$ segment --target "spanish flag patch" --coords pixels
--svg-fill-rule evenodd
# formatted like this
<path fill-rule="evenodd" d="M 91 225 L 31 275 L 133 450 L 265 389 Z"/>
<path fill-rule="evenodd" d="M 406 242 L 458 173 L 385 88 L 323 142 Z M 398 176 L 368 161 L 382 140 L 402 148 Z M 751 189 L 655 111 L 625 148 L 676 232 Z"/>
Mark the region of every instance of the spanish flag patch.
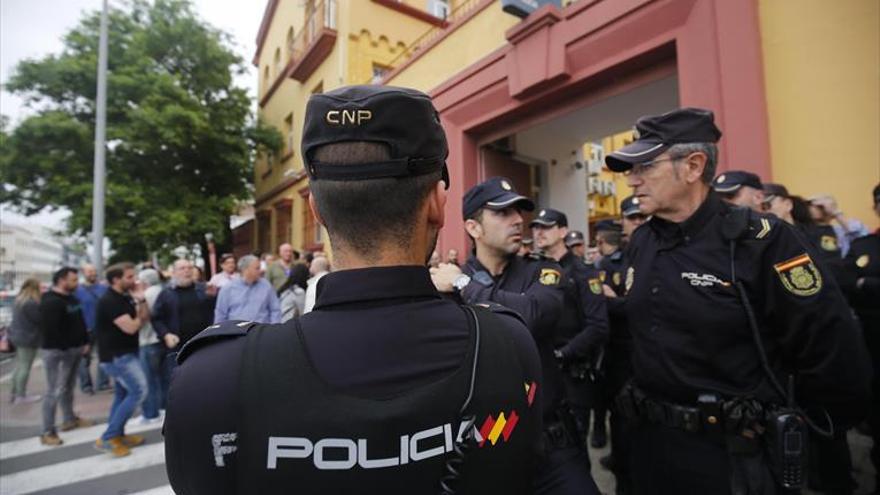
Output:
<path fill-rule="evenodd" d="M 784 287 L 790 292 L 796 295 L 804 297 L 810 296 L 819 292 L 822 288 L 823 283 L 821 274 L 808 254 L 805 253 L 801 255 L 774 265 L 774 267 Z"/>

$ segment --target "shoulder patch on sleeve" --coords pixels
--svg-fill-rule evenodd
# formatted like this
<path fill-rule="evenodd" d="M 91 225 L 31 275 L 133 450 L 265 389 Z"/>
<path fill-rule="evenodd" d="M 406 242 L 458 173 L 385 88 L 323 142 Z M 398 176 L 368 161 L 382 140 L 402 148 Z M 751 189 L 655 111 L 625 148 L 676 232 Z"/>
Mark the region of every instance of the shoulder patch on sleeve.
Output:
<path fill-rule="evenodd" d="M 253 327 L 257 325 L 257 323 L 245 321 L 229 321 L 209 326 L 187 342 L 181 349 L 177 356 L 177 361 L 180 365 L 186 358 L 197 350 L 205 346 L 222 339 L 235 338 L 246 336 L 249 330 Z"/>
<path fill-rule="evenodd" d="M 778 275 L 785 289 L 798 296 L 804 297 L 811 296 L 822 290 L 823 282 L 821 274 L 808 254 L 805 253 L 788 260 L 775 264 L 774 268 Z"/>

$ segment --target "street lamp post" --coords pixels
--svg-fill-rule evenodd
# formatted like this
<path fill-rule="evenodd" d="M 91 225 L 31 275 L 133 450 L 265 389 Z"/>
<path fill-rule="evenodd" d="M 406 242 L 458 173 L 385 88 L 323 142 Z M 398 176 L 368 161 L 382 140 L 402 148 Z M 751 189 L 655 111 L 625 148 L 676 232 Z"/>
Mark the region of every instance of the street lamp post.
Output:
<path fill-rule="evenodd" d="M 93 227 L 93 257 L 92 261 L 99 274 L 103 271 L 103 253 L 106 171 L 105 160 L 106 142 L 106 79 L 108 51 L 108 0 L 103 0 L 100 28 L 97 77 L 96 114 L 95 137 L 93 207 L 92 215 Z"/>

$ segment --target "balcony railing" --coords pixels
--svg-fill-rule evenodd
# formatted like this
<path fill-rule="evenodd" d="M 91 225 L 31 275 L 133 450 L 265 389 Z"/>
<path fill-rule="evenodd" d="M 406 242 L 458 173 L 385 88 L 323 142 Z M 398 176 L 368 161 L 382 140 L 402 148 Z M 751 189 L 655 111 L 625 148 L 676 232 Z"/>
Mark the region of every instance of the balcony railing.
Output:
<path fill-rule="evenodd" d="M 324 0 L 316 6 L 312 12 L 308 12 L 305 22 L 299 33 L 295 36 L 288 48 L 290 56 L 290 77 L 303 82 L 314 72 L 320 64 L 331 52 L 337 36 L 337 9 L 336 0 Z"/>
<path fill-rule="evenodd" d="M 459 21 L 470 13 L 476 8 L 485 3 L 485 0 L 464 0 L 455 7 L 445 18 L 446 24 L 439 26 L 434 26 L 418 37 L 388 63 L 392 70 L 405 62 L 421 50 L 443 35 L 443 33 L 455 25 Z M 375 79 L 372 79 L 366 83 L 376 83 Z"/>

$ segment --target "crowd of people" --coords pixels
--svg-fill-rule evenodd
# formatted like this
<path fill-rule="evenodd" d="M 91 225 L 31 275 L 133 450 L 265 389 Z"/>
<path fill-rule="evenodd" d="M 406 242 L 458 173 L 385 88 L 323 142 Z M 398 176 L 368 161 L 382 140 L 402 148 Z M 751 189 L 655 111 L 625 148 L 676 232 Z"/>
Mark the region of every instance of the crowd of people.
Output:
<path fill-rule="evenodd" d="M 311 96 L 305 118 L 301 151 L 310 180 L 310 206 L 334 245 L 334 272 L 323 252 L 301 256 L 286 243 L 273 255 L 224 256 L 209 284 L 196 280 L 190 260 L 177 260 L 164 287 L 157 272 L 122 263 L 106 269 L 107 288 L 97 299 L 93 324 L 83 317 L 75 269 L 60 270 L 37 315 L 32 302 L 17 309 L 22 321 L 40 320 L 49 392 L 44 399 L 44 443 L 61 444 L 54 423 L 56 403 L 61 402 L 64 429 L 90 424 L 73 413 L 71 388 L 81 361 L 96 343 L 100 368 L 113 383 L 115 395 L 108 427 L 95 446 L 121 457 L 144 438 L 124 433 L 125 421 L 141 406 L 144 422 L 164 418 L 166 469 L 176 493 L 423 493 L 598 494 L 586 448 L 611 443 L 611 453 L 599 462 L 615 474 L 617 494 L 786 494 L 808 487 L 829 494 L 852 494 L 855 488 L 847 432 L 855 427 L 874 436 L 873 463 L 878 459 L 880 236 L 841 212 L 830 195 L 802 198 L 745 170 L 717 173 L 720 132 L 711 111 L 689 107 L 639 119 L 635 141 L 605 157 L 608 169 L 624 174 L 633 194 L 620 202 L 621 217 L 599 221 L 588 235 L 570 228 L 568 214 L 517 192 L 509 179 L 494 176 L 470 188 L 460 199 L 464 229 L 472 245 L 465 260 L 452 248 L 443 255 L 435 248 L 446 217 L 449 184 L 446 137 L 429 96 L 414 90 L 381 86 L 350 86 Z M 16 374 L 15 400 L 28 401 L 23 374 Z M 880 217 L 880 184 L 873 191 L 874 209 Z M 25 352 L 19 361 L 27 367 L 34 354 Z"/>
<path fill-rule="evenodd" d="M 175 355 L 186 342 L 212 324 L 232 320 L 279 323 L 312 310 L 316 282 L 330 270 L 330 264 L 324 252 L 307 253 L 303 258 L 288 244 L 283 244 L 275 261 L 250 254 L 237 259 L 231 253 L 222 255 L 219 261 L 220 270 L 204 283 L 200 271 L 189 259 L 177 259 L 164 273 L 154 269 L 151 263 L 118 263 L 107 268 L 102 282 L 94 266 L 87 264 L 80 269 L 65 266 L 53 274 L 52 285 L 45 293 L 36 278 L 23 282 L 16 300 L 9 338 L 17 350 L 10 403 L 14 405 L 43 401 L 43 429 L 39 439 L 43 445 L 63 445 L 63 440 L 57 433 L 94 425 L 94 420 L 80 417 L 74 412 L 74 391 L 78 380 L 82 393 L 91 395 L 106 391 L 114 394 L 106 431 L 96 443 L 96 447 L 120 458 L 145 441 L 141 435 L 125 435 L 124 426 L 139 409 L 142 414 L 133 420 L 137 425 L 163 422 Z M 27 394 L 27 383 L 39 350 L 48 382 L 45 395 Z M 61 405 L 62 423 L 56 426 L 56 410 Z M 91 365 L 97 355 L 97 366 Z"/>

